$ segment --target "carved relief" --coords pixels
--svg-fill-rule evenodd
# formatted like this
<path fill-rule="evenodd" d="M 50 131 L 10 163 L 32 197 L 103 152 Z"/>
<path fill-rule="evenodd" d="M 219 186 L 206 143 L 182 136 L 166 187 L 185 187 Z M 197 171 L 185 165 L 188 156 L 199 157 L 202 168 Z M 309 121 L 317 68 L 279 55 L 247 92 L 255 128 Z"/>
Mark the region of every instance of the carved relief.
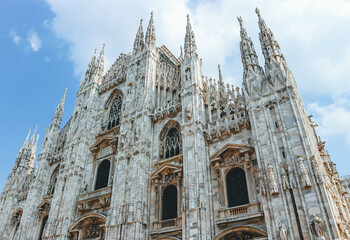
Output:
<path fill-rule="evenodd" d="M 188 104 L 185 110 L 186 114 L 186 118 L 189 120 L 193 119 L 192 118 L 192 107 L 189 105 Z"/>
<path fill-rule="evenodd" d="M 204 188 L 204 184 L 202 182 L 199 187 L 199 207 L 201 208 L 205 208 L 206 198 L 206 192 Z"/>
<path fill-rule="evenodd" d="M 322 184 L 324 182 L 324 178 L 319 165 L 318 164 L 315 156 L 312 156 L 311 158 L 312 168 L 313 166 L 313 171 L 315 175 L 317 182 L 317 183 Z"/>
<path fill-rule="evenodd" d="M 298 156 L 299 169 L 301 177 L 301 182 L 304 189 L 308 189 L 312 187 L 311 182 L 309 177 L 308 172 L 304 164 L 304 158 L 303 160 L 302 156 Z"/>
<path fill-rule="evenodd" d="M 189 191 L 189 200 L 190 210 L 192 211 L 196 209 L 196 199 L 195 188 L 195 184 L 194 182 L 190 182 Z"/>
<path fill-rule="evenodd" d="M 84 236 L 87 238 L 95 238 L 100 237 L 101 233 L 101 229 L 99 225 L 97 224 L 89 224 L 85 227 L 84 232 Z"/>
<path fill-rule="evenodd" d="M 284 224 L 280 222 L 278 227 L 279 231 L 279 234 L 280 240 L 288 240 L 287 228 L 286 228 Z"/>
<path fill-rule="evenodd" d="M 284 191 L 285 189 L 285 191 L 291 188 L 290 187 L 290 186 L 287 174 L 284 170 L 282 170 L 283 172 L 281 173 L 282 179 L 282 187 Z"/>
<path fill-rule="evenodd" d="M 278 195 L 279 193 L 279 192 L 276 180 L 274 174 L 273 168 L 271 163 L 268 163 L 267 168 L 268 174 L 267 174 L 268 176 L 270 191 L 272 195 Z"/>
<path fill-rule="evenodd" d="M 325 239 L 324 237 L 324 233 L 323 231 L 321 222 L 322 222 L 321 218 L 319 217 L 315 214 L 314 213 L 311 217 L 311 221 L 310 225 L 311 231 L 315 237 L 319 240 Z"/>

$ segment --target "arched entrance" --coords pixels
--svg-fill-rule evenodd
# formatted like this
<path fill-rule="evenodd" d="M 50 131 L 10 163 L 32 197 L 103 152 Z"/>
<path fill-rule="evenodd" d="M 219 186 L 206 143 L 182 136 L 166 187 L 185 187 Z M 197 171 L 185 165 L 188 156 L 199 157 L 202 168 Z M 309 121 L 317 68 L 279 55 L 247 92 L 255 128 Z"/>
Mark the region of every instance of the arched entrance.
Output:
<path fill-rule="evenodd" d="M 239 227 L 234 227 L 228 228 L 221 232 L 212 239 L 215 240 L 239 240 L 243 239 L 246 240 L 263 239 L 267 239 L 267 235 L 265 231 L 261 229 L 255 227 L 249 226 L 237 226 Z"/>

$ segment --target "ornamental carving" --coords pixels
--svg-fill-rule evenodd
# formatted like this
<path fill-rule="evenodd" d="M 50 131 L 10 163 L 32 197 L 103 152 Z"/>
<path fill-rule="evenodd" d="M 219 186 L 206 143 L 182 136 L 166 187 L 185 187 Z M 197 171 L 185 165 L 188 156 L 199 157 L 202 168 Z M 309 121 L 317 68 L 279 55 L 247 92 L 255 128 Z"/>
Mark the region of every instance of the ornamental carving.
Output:
<path fill-rule="evenodd" d="M 271 163 L 268 163 L 267 167 L 268 175 L 267 173 L 268 177 L 269 185 L 271 194 L 274 195 L 278 195 L 279 193 L 279 192 L 276 180 L 273 169 L 273 167 Z"/>
<path fill-rule="evenodd" d="M 299 170 L 300 171 L 302 187 L 305 189 L 308 189 L 312 187 L 308 172 L 304 164 L 304 158 L 303 160 L 302 156 L 298 156 Z"/>
<path fill-rule="evenodd" d="M 279 223 L 278 227 L 279 231 L 280 240 L 288 240 L 287 228 L 286 227 L 283 223 Z"/>
<path fill-rule="evenodd" d="M 313 166 L 313 171 L 317 181 L 317 183 L 322 184 L 324 181 L 324 177 L 321 170 L 319 165 L 318 164 L 315 156 L 312 156 L 311 158 L 312 168 Z"/>
<path fill-rule="evenodd" d="M 310 225 L 311 231 L 316 238 L 317 236 L 317 240 L 321 240 L 326 238 L 324 238 L 324 233 L 323 231 L 321 221 L 322 223 L 322 219 L 315 214 L 314 213 L 311 217 L 311 221 Z"/>
<path fill-rule="evenodd" d="M 100 237 L 101 233 L 101 229 L 99 225 L 100 224 L 89 224 L 85 227 L 84 232 L 84 236 L 87 238 L 96 238 Z"/>

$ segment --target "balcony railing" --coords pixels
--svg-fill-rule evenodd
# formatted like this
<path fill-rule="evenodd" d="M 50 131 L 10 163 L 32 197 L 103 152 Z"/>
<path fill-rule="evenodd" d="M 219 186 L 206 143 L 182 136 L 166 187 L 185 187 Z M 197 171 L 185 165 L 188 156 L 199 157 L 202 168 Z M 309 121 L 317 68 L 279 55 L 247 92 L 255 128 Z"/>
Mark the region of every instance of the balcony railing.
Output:
<path fill-rule="evenodd" d="M 259 218 L 263 217 L 263 212 L 260 207 L 260 203 L 251 203 L 253 204 L 248 204 L 219 210 L 218 212 L 218 216 L 216 219 L 216 223 L 219 224 L 231 222 L 236 222 L 254 218 Z"/>
<path fill-rule="evenodd" d="M 156 222 L 153 223 L 153 230 L 151 231 L 151 235 L 154 234 L 156 234 L 168 232 L 181 231 L 182 227 L 182 218 L 175 218 L 173 219 L 163 220 Z"/>

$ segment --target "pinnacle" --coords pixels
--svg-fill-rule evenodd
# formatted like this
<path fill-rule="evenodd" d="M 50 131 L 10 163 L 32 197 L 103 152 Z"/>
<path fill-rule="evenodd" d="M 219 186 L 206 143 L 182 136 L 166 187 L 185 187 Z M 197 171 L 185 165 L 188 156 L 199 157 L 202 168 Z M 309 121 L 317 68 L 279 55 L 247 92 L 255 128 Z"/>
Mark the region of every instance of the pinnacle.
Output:
<path fill-rule="evenodd" d="M 145 40 L 145 44 L 147 48 L 150 46 L 154 46 L 155 44 L 156 39 L 155 34 L 154 24 L 153 19 L 153 10 L 151 13 L 151 17 L 149 22 L 149 26 L 148 24 Z"/>
<path fill-rule="evenodd" d="M 133 48 L 133 53 L 136 53 L 142 51 L 144 47 L 144 42 L 143 25 L 143 19 L 140 19 L 140 24 L 137 32 L 136 35 Z"/>
<path fill-rule="evenodd" d="M 190 55 L 193 53 L 197 54 L 196 53 L 197 48 L 195 40 L 195 36 L 191 26 L 189 15 L 187 15 L 187 22 L 186 31 L 184 47 L 185 55 L 189 54 Z"/>

